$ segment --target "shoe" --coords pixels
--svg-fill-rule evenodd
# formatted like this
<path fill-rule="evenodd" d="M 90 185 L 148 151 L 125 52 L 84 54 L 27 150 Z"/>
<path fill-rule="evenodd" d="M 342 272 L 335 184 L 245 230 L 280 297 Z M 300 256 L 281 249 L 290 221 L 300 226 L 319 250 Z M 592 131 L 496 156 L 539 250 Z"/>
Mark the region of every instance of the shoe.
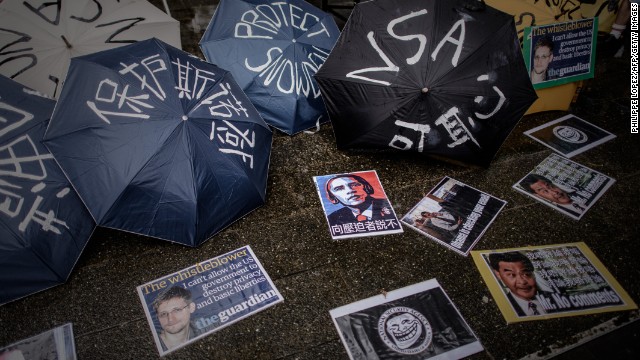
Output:
<path fill-rule="evenodd" d="M 609 34 L 605 39 L 597 43 L 597 53 L 605 57 L 613 57 L 622 50 L 624 49 L 624 44 L 622 38 L 617 38 L 613 35 Z"/>

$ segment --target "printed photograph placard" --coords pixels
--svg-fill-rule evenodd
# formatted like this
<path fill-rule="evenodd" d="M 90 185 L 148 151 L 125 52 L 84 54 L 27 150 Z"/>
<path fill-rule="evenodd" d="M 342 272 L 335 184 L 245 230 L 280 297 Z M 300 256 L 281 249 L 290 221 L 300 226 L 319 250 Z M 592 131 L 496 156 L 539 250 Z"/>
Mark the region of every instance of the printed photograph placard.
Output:
<path fill-rule="evenodd" d="M 570 114 L 557 119 L 524 132 L 524 134 L 548 147 L 562 155 L 569 158 L 615 138 L 615 135 L 580 118 L 574 115 Z"/>
<path fill-rule="evenodd" d="M 471 255 L 507 323 L 616 311 L 638 309 L 636 305 L 626 292 L 591 251 L 584 242 L 578 242 L 546 246 L 480 251 L 472 251 Z"/>
<path fill-rule="evenodd" d="M 601 173 L 570 160 L 557 154 L 551 154 L 528 174 L 513 185 L 514 189 L 547 205 L 578 221 L 615 182 L 615 180 Z"/>
<path fill-rule="evenodd" d="M 401 219 L 401 222 L 422 234 L 465 256 L 469 253 L 505 205 L 506 201 L 502 200 L 449 177 L 445 177 Z"/>
<path fill-rule="evenodd" d="M 331 236 L 334 240 L 357 237 L 399 233 L 404 231 L 383 189 L 375 170 L 317 176 L 313 178 L 329 227 Z"/>
<path fill-rule="evenodd" d="M 73 331 L 71 323 L 67 323 L 29 338 L 21 340 L 10 345 L 0 348 L 0 359 L 4 360 L 35 359 L 46 359 L 73 360 L 77 359 Z"/>
<path fill-rule="evenodd" d="M 330 314 L 336 327 L 342 342 L 346 349 L 350 359 L 366 359 L 377 360 L 414 358 L 418 359 L 459 359 L 484 350 L 478 339 L 436 279 L 426 281 L 369 298 L 330 310 Z"/>
<path fill-rule="evenodd" d="M 137 291 L 141 301 L 153 335 L 158 351 L 162 356 L 247 317 L 285 300 L 284 299 L 248 245 L 211 259 L 203 261 L 172 274 L 159 278 L 137 287 Z"/>
<path fill-rule="evenodd" d="M 538 26 L 526 27 L 524 33 L 523 52 L 526 66 L 530 73 L 530 78 L 535 89 L 540 89 L 586 79 L 593 78 L 595 70 L 595 52 L 598 29 L 598 24 L 593 17 L 581 20 Z"/>

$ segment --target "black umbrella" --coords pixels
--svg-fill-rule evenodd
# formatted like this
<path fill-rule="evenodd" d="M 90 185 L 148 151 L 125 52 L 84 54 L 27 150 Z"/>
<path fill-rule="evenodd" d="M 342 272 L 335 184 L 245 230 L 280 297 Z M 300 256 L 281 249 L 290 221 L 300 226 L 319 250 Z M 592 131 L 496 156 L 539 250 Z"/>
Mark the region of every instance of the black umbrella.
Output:
<path fill-rule="evenodd" d="M 338 149 L 375 148 L 408 150 L 473 164 L 488 165 L 510 132 L 537 97 L 529 79 L 520 48 L 512 16 L 489 7 L 474 10 L 459 1 L 435 0 L 378 0 L 359 3 L 355 7 L 334 49 L 316 75 L 333 126 Z"/>

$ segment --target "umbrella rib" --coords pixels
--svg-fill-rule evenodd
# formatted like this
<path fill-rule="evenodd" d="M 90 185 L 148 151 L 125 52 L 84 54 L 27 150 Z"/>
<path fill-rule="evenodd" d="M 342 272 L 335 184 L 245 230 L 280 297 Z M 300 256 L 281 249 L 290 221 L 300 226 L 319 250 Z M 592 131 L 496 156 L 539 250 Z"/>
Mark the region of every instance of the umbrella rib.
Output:
<path fill-rule="evenodd" d="M 152 155 L 149 158 L 131 178 L 131 182 L 138 177 L 148 166 L 150 162 L 154 160 L 158 153 L 157 152 Z M 116 206 L 120 201 L 125 192 L 126 191 L 122 191 L 118 196 L 112 203 L 108 210 L 104 214 L 109 214 Z M 183 123 L 178 123 L 178 126 L 175 127 L 170 135 L 165 139 L 165 143 L 170 139 L 171 139 L 176 132 L 179 131 L 180 126 Z M 161 194 L 164 194 L 168 177 L 165 177 L 164 185 Z M 124 189 L 125 190 L 130 185 L 130 181 Z M 162 148 L 164 144 L 157 147 Z M 174 155 L 177 150 L 177 146 L 174 152 Z M 154 212 L 157 213 L 157 207 Z M 155 218 L 155 214 L 154 216 L 151 218 Z"/>

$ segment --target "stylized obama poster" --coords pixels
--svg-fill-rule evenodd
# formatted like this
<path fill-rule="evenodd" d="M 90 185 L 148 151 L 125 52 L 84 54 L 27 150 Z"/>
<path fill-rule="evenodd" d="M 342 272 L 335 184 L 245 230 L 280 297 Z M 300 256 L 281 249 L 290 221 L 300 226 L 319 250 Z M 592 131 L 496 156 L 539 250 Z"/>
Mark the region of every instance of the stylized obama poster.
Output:
<path fill-rule="evenodd" d="M 379 295 L 331 310 L 330 313 L 350 359 L 367 359 L 376 360 L 413 358 L 426 359 L 453 359 L 462 358 L 483 350 L 479 341 L 464 319 L 436 280 L 433 279 L 389 292 L 385 295 Z"/>
<path fill-rule="evenodd" d="M 331 235 L 334 240 L 357 237 L 397 233 L 403 232 L 401 225 L 379 181 L 376 171 L 365 171 L 317 176 L 313 177 L 329 226 Z"/>
<path fill-rule="evenodd" d="M 249 246 L 247 246 L 199 263 L 177 272 L 152 281 L 138 287 L 137 291 L 143 305 L 158 351 L 162 356 L 233 323 L 276 304 L 284 300 Z"/>

